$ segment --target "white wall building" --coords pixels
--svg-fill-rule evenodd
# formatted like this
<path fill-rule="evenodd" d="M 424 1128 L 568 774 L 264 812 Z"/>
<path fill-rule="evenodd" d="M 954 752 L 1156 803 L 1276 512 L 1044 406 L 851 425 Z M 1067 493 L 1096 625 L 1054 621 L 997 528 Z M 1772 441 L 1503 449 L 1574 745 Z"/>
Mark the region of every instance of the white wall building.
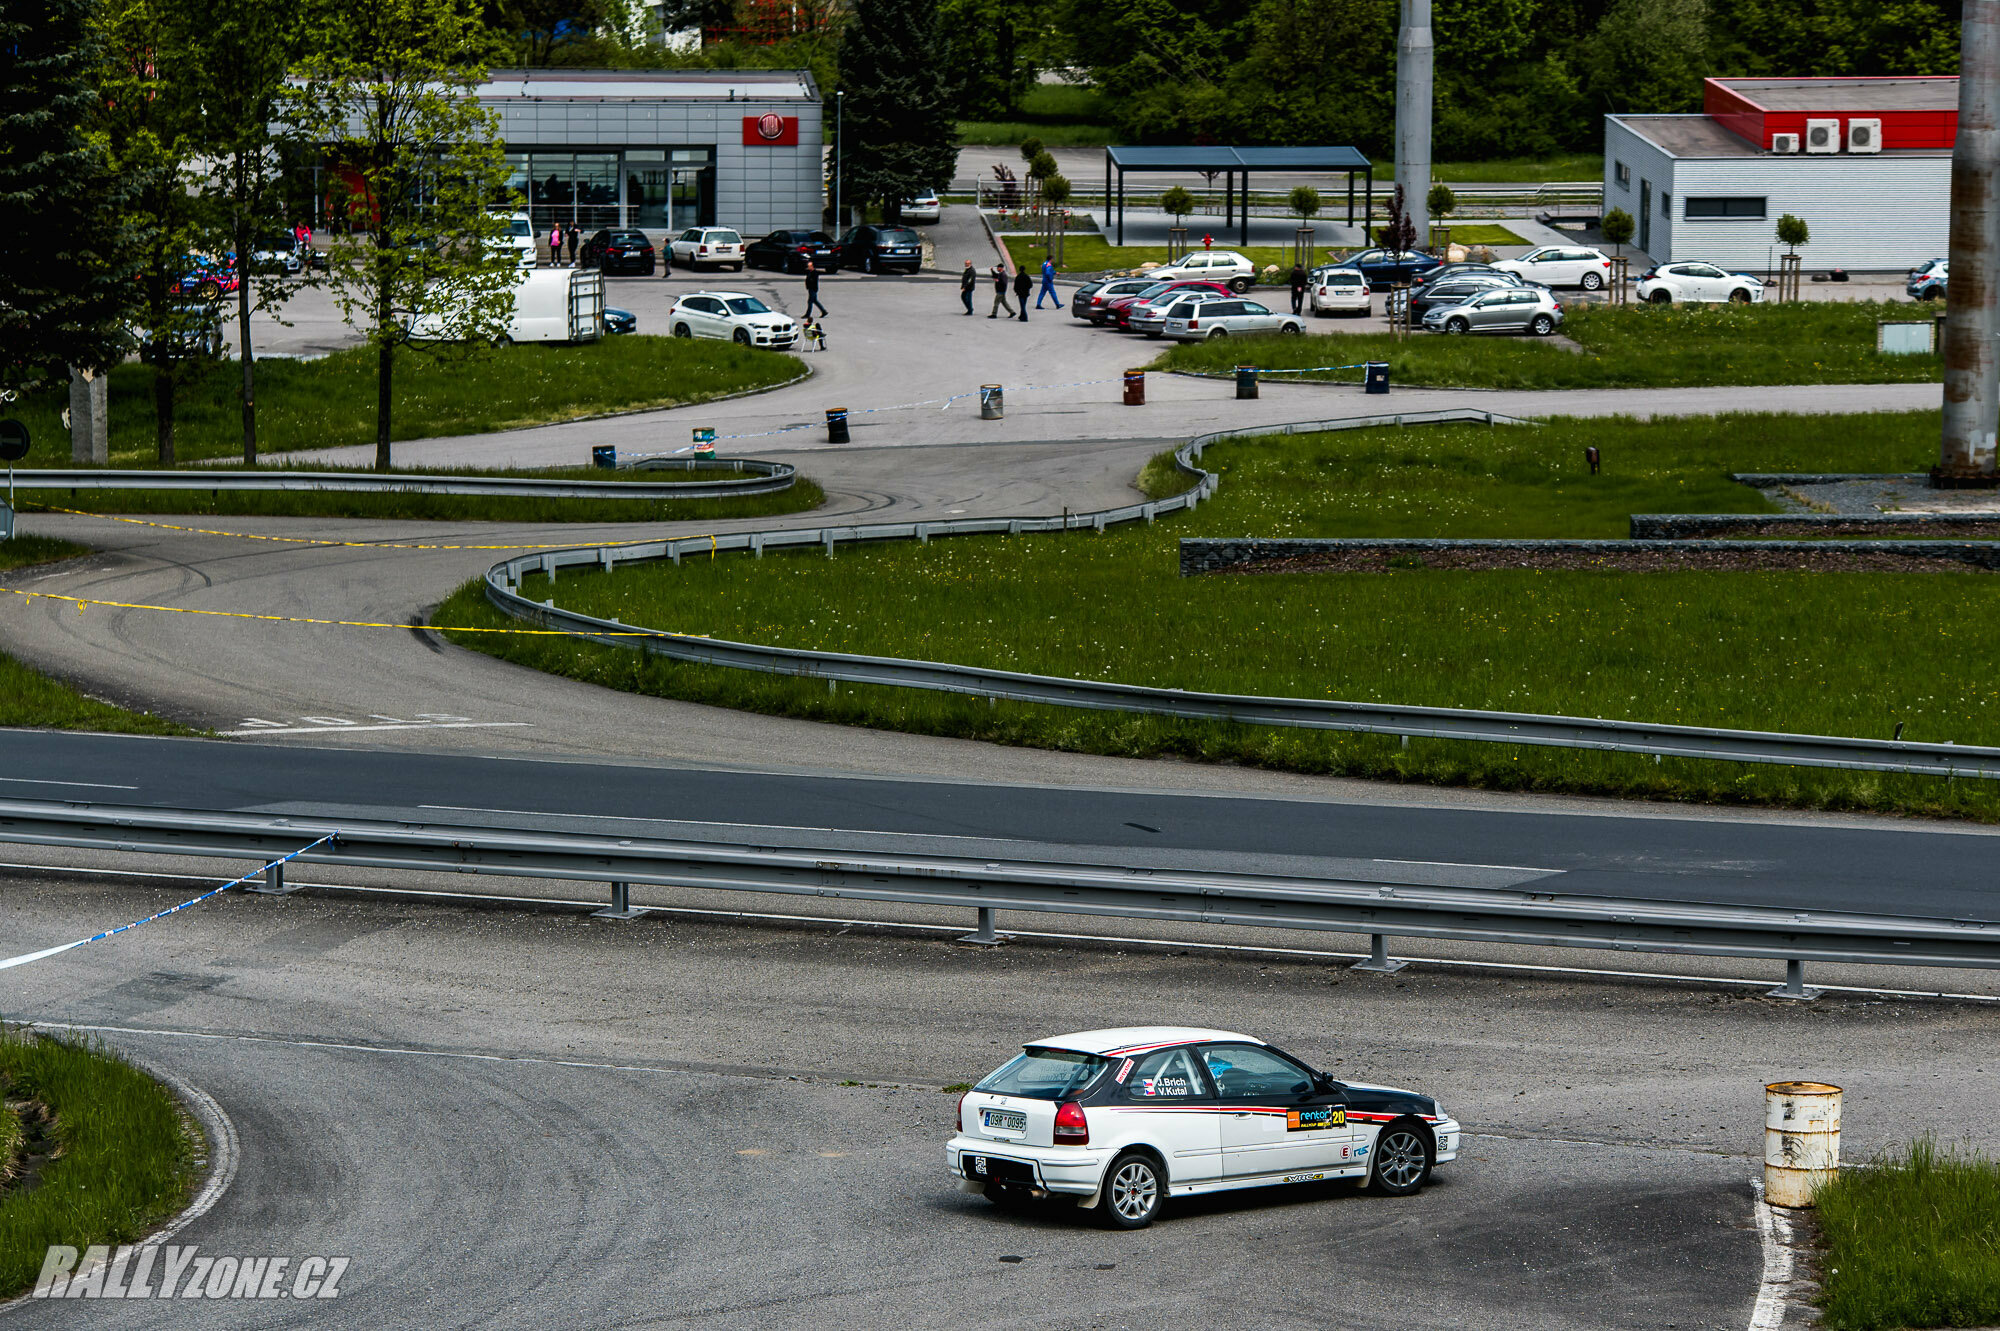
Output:
<path fill-rule="evenodd" d="M 1914 78 L 1707 79 L 1704 112 L 1690 115 L 1620 115 L 1606 116 L 1604 210 L 1624 209 L 1637 223 L 1634 245 L 1655 262 L 1704 259 L 1732 269 L 1771 270 L 1785 249 L 1775 238 L 1776 219 L 1788 212 L 1808 222 L 1813 239 L 1800 251 L 1808 268 L 1842 267 L 1853 271 L 1903 271 L 1948 252 L 1951 147 L 1956 130 L 1957 89 L 1955 77 Z"/>

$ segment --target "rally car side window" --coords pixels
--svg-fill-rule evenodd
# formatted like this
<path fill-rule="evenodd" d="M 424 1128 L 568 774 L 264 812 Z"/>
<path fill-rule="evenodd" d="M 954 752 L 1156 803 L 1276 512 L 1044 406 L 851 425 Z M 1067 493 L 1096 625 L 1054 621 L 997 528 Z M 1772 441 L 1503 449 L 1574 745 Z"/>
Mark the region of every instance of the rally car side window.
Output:
<path fill-rule="evenodd" d="M 1207 1087 L 1188 1049 L 1160 1051 L 1131 1060 L 1128 1068 L 1122 1059 L 1118 1072 L 1122 1073 L 1121 1088 L 1124 1097 L 1139 1103 L 1172 1103 L 1207 1097 Z"/>

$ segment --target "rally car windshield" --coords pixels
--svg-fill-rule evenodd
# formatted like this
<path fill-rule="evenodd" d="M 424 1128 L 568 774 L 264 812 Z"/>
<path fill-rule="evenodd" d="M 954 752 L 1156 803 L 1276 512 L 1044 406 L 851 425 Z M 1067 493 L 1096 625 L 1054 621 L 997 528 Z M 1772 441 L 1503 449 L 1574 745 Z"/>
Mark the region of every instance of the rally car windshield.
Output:
<path fill-rule="evenodd" d="M 1062 1099 L 1092 1082 L 1107 1067 L 1108 1060 L 1098 1055 L 1059 1049 L 1031 1047 L 980 1083 L 976 1089 L 987 1093 L 1053 1100 Z"/>

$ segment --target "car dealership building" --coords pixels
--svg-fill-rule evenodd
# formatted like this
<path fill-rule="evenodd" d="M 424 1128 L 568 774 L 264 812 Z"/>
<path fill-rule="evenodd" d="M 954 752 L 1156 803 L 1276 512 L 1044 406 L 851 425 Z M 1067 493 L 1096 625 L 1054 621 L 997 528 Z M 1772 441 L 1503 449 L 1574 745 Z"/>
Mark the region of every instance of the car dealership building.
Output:
<path fill-rule="evenodd" d="M 481 104 L 499 115 L 510 169 L 510 186 L 524 196 L 538 233 L 557 221 L 587 230 L 625 225 L 660 232 L 700 225 L 731 226 L 751 238 L 781 228 L 818 228 L 826 200 L 822 152 L 822 99 L 808 70 L 617 70 L 497 69 L 477 93 Z"/>
<path fill-rule="evenodd" d="M 1769 269 L 1785 251 L 1774 235 L 1777 218 L 1789 212 L 1809 223 L 1812 240 L 1801 252 L 1807 267 L 1903 271 L 1948 252 L 1951 153 L 1957 129 L 1957 79 L 1928 77 L 1714 78 L 1706 80 L 1702 114 L 1606 116 L 1604 210 L 1622 209 L 1636 220 L 1635 245 L 1656 262 L 1703 260 L 1738 269 Z"/>

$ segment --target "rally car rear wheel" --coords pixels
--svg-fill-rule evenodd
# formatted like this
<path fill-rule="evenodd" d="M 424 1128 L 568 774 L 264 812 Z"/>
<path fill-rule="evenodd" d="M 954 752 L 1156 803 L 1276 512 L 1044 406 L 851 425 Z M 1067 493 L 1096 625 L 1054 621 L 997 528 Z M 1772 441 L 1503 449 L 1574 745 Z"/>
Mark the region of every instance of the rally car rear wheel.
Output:
<path fill-rule="evenodd" d="M 1370 1180 L 1373 1190 L 1384 1195 L 1401 1196 L 1417 1193 L 1427 1181 L 1432 1164 L 1430 1143 L 1414 1120 L 1403 1119 L 1392 1122 L 1383 1129 L 1376 1142 Z"/>
<path fill-rule="evenodd" d="M 1116 1228 L 1135 1229 L 1149 1225 L 1159 1213 L 1165 1194 L 1165 1181 L 1157 1162 L 1144 1154 L 1133 1153 L 1117 1157 L 1106 1174 L 1100 1209 L 1107 1222 Z"/>

